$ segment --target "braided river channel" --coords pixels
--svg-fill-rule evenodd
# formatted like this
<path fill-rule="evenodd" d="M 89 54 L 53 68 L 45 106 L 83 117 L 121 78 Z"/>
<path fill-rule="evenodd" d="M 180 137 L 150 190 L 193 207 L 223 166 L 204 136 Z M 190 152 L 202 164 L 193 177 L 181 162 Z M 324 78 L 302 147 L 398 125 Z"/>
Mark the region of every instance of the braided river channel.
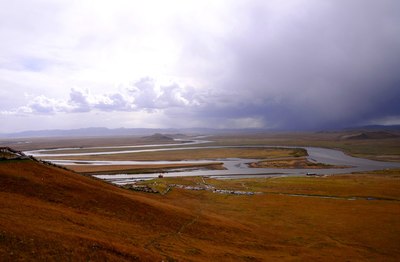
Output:
<path fill-rule="evenodd" d="M 400 163 L 396 162 L 389 162 L 377 161 L 354 157 L 348 155 L 339 150 L 314 147 L 264 146 L 198 146 L 202 144 L 210 143 L 212 141 L 200 140 L 183 141 L 176 139 L 177 143 L 167 144 L 157 144 L 134 146 L 90 147 L 84 148 L 67 148 L 45 149 L 30 151 L 26 151 L 25 154 L 40 158 L 46 158 L 46 160 L 59 165 L 150 165 L 173 164 L 191 164 L 214 163 L 223 163 L 225 170 L 211 170 L 203 168 L 180 168 L 172 169 L 162 174 L 165 177 L 192 176 L 204 176 L 221 179 L 227 179 L 257 177 L 282 176 L 303 176 L 308 174 L 323 175 L 345 174 L 356 172 L 379 170 L 390 168 L 400 168 Z M 340 168 L 303 169 L 289 168 L 252 168 L 248 166 L 248 163 L 260 161 L 261 159 L 226 158 L 218 159 L 189 160 L 171 161 L 130 161 L 64 160 L 57 159 L 52 160 L 51 157 L 87 156 L 133 153 L 165 151 L 184 150 L 209 149 L 216 149 L 219 148 L 302 148 L 306 150 L 308 154 L 307 159 L 311 162 L 327 164 L 342 167 Z M 118 185 L 128 184 L 140 180 L 155 178 L 159 176 L 159 173 L 130 174 L 111 174 L 93 175 L 96 177 Z M 96 152 L 79 152 L 81 149 L 96 149 Z M 77 150 L 78 152 L 74 153 L 59 153 L 64 150 Z"/>

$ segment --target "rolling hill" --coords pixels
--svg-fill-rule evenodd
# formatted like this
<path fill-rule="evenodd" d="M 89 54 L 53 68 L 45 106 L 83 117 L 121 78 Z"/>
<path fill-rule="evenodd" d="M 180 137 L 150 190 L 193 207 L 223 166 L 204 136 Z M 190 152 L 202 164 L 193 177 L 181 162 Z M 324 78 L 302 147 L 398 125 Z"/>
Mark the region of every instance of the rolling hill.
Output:
<path fill-rule="evenodd" d="M 164 194 L 137 192 L 113 186 L 102 181 L 31 159 L 16 158 L 0 160 L 0 261 L 272 261 L 398 261 L 400 257 L 399 241 L 400 225 L 398 219 L 400 212 L 399 170 L 388 171 L 378 174 L 356 174 L 317 178 L 277 178 L 236 180 L 229 181 L 205 179 L 221 189 L 254 190 L 262 193 L 248 196 L 220 194 L 204 190 L 200 191 L 175 188 Z M 203 178 L 182 178 L 170 179 L 165 178 L 150 182 L 160 188 L 165 183 L 188 183 L 196 186 Z"/>
<path fill-rule="evenodd" d="M 343 136 L 342 139 L 352 140 L 356 140 L 375 139 L 386 139 L 397 138 L 400 136 L 396 134 L 383 131 L 377 131 L 371 132 L 373 131 L 369 132 L 365 132 L 354 134 Z"/>
<path fill-rule="evenodd" d="M 62 261 L 106 261 L 161 261 L 173 258 L 188 259 L 186 239 L 192 239 L 204 234 L 212 235 L 216 232 L 221 232 L 217 237 L 201 241 L 205 250 L 216 250 L 211 245 L 220 240 L 222 244 L 227 242 L 224 238 L 226 234 L 242 234 L 241 226 L 223 217 L 202 215 L 200 221 L 197 214 L 190 210 L 163 203 L 158 195 L 141 194 L 126 190 L 65 170 L 30 160 L 0 161 L 0 258 L 4 261 L 26 260 L 45 261 L 53 260 Z M 173 239 L 162 247 L 159 242 L 168 236 Z M 196 220 L 196 227 L 188 226 Z"/>

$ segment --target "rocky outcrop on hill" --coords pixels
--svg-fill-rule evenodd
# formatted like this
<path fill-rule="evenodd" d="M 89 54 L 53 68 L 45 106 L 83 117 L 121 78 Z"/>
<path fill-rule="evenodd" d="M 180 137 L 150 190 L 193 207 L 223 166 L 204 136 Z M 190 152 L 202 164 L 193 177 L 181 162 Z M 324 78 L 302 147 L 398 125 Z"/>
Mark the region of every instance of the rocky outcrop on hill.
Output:
<path fill-rule="evenodd" d="M 6 160 L 23 159 L 28 159 L 30 158 L 23 153 L 24 152 L 13 150 L 12 148 L 6 147 L 0 147 L 0 160 Z"/>

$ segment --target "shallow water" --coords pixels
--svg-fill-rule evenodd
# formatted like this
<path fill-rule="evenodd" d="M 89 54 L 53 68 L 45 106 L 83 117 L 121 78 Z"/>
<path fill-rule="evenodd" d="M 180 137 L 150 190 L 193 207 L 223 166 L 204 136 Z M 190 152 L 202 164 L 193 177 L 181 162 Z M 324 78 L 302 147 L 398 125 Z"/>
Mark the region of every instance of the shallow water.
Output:
<path fill-rule="evenodd" d="M 400 163 L 375 161 L 348 156 L 341 151 L 321 148 L 309 147 L 305 147 L 309 154 L 309 159 L 317 162 L 334 165 L 343 166 L 352 166 L 347 168 L 312 169 L 295 169 L 273 168 L 249 168 L 247 163 L 259 161 L 256 159 L 218 159 L 217 162 L 223 162 L 224 166 L 227 170 L 198 170 L 178 172 L 173 172 L 163 173 L 163 177 L 197 176 L 208 176 L 214 178 L 247 178 L 254 177 L 287 176 L 292 176 L 305 175 L 309 173 L 324 175 L 341 174 L 355 172 L 378 170 L 388 168 L 400 168 Z M 136 180 L 156 178 L 158 174 L 121 174 L 117 175 L 98 175 L 97 177 L 118 184 L 132 183 Z M 169 163 L 176 163 L 173 161 L 166 161 Z"/>
<path fill-rule="evenodd" d="M 172 150 L 175 148 L 169 148 L 147 149 L 141 149 L 125 150 L 131 148 L 142 148 L 161 147 L 165 147 L 178 146 L 178 149 L 185 149 L 180 146 L 194 145 L 203 144 L 212 142 L 213 141 L 200 140 L 196 140 L 186 141 L 179 139 L 173 139 L 176 141 L 181 141 L 181 143 L 161 144 L 138 145 L 122 146 L 93 147 L 75 148 L 65 148 L 47 149 L 43 149 L 28 151 L 23 152 L 27 155 L 31 155 L 37 157 L 65 156 L 81 156 L 94 155 L 115 154 L 134 153 L 138 152 L 142 152 L 165 151 Z M 85 149 L 124 149 L 119 151 L 107 151 L 107 150 L 99 152 L 89 152 L 85 153 L 81 152 L 75 153 L 50 153 L 53 152 L 68 150 L 83 150 Z"/>
<path fill-rule="evenodd" d="M 56 164 L 65 165 L 142 165 L 179 164 L 183 163 L 187 164 L 218 163 L 222 162 L 226 170 L 207 170 L 203 169 L 193 170 L 182 169 L 177 171 L 172 171 L 162 175 L 166 177 L 193 176 L 207 176 L 217 178 L 239 178 L 252 177 L 305 175 L 309 173 L 330 175 L 366 171 L 379 170 L 387 168 L 400 168 L 400 163 L 390 162 L 376 161 L 349 156 L 338 150 L 314 147 L 299 147 L 279 146 L 279 148 L 303 148 L 307 150 L 308 154 L 308 158 L 310 161 L 339 166 L 348 166 L 348 168 L 308 169 L 261 168 L 249 168 L 247 163 L 260 161 L 256 159 L 241 159 L 237 158 L 223 159 L 201 160 L 163 161 L 110 161 L 48 160 Z M 147 145 L 147 147 L 153 147 L 180 146 L 175 148 L 161 148 L 115 151 L 107 151 L 110 148 L 127 148 L 144 147 L 142 146 L 102 147 L 106 151 L 94 153 L 46 154 L 41 154 L 41 152 L 50 150 L 39 150 L 26 152 L 24 153 L 40 157 L 49 156 L 77 156 L 147 152 L 184 150 L 194 150 L 202 148 L 278 148 L 275 146 L 215 146 L 187 147 L 188 144 L 200 144 L 212 142 L 211 141 L 195 140 L 187 143 L 179 144 Z M 138 180 L 156 178 L 159 174 L 155 173 L 153 174 L 130 174 L 108 175 L 96 175 L 95 177 L 117 184 L 122 184 L 131 183 Z M 56 152 L 66 148 L 51 150 Z"/>

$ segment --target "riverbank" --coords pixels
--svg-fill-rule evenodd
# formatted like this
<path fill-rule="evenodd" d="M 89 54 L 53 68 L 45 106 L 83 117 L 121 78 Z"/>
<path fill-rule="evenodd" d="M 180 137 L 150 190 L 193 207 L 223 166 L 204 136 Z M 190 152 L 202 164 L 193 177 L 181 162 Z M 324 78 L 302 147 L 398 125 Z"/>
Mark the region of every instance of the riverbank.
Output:
<path fill-rule="evenodd" d="M 284 169 L 288 168 L 297 169 L 318 169 L 341 168 L 348 168 L 348 166 L 339 166 L 309 161 L 306 157 L 298 157 L 294 158 L 290 158 L 276 159 L 265 160 L 249 163 L 249 167 L 254 168 L 284 168 Z"/>
<path fill-rule="evenodd" d="M 350 133 L 348 132 L 273 132 L 269 133 L 249 134 L 224 135 L 214 136 L 209 139 L 215 141 L 215 145 L 258 145 L 281 146 L 308 147 L 317 147 L 333 149 L 338 149 L 354 157 L 366 158 L 371 160 L 397 162 L 400 162 L 400 136 L 393 138 L 379 138 L 357 139 L 345 139 L 344 137 Z"/>
<path fill-rule="evenodd" d="M 47 151 L 48 156 L 42 154 L 43 150 L 30 151 L 38 156 L 60 165 L 80 165 L 79 169 L 83 172 L 95 174 L 96 177 L 118 185 L 132 183 L 138 180 L 157 177 L 160 172 L 166 173 L 162 176 L 209 176 L 223 178 L 243 177 L 284 175 L 297 176 L 312 173 L 316 175 L 337 174 L 384 169 L 385 168 L 400 168 L 400 163 L 394 163 L 375 161 L 352 157 L 337 150 L 313 147 L 300 148 L 291 146 L 264 146 L 260 145 L 222 146 L 204 146 L 189 147 L 183 146 L 178 148 L 172 147 L 141 149 L 132 150 L 131 146 L 122 146 L 119 151 L 108 151 L 111 147 L 103 147 L 104 151 L 92 153 L 58 153 L 68 149 L 63 148 Z M 190 168 L 180 167 L 164 169 L 159 166 L 184 164 L 189 165 L 203 164 L 208 162 L 220 162 L 219 167 L 210 169 L 199 166 Z M 195 140 L 185 142 L 200 144 L 209 143 L 210 141 Z M 108 167 L 108 174 L 105 166 L 119 166 L 114 170 Z M 291 157 L 291 161 L 281 161 L 282 159 Z M 132 166 L 125 169 L 121 166 Z M 149 144 L 148 147 L 159 146 Z M 262 163 L 266 163 L 270 161 L 268 165 Z M 133 165 L 137 165 L 136 169 Z"/>
<path fill-rule="evenodd" d="M 191 169 L 224 170 L 223 163 L 210 163 L 188 164 L 164 164 L 154 165 L 150 164 L 146 165 L 145 164 L 137 165 L 64 165 L 69 169 L 80 173 L 93 175 L 96 174 L 118 174 L 122 172 L 128 174 L 153 173 L 164 173 L 173 170 L 180 169 L 184 170 Z"/>

